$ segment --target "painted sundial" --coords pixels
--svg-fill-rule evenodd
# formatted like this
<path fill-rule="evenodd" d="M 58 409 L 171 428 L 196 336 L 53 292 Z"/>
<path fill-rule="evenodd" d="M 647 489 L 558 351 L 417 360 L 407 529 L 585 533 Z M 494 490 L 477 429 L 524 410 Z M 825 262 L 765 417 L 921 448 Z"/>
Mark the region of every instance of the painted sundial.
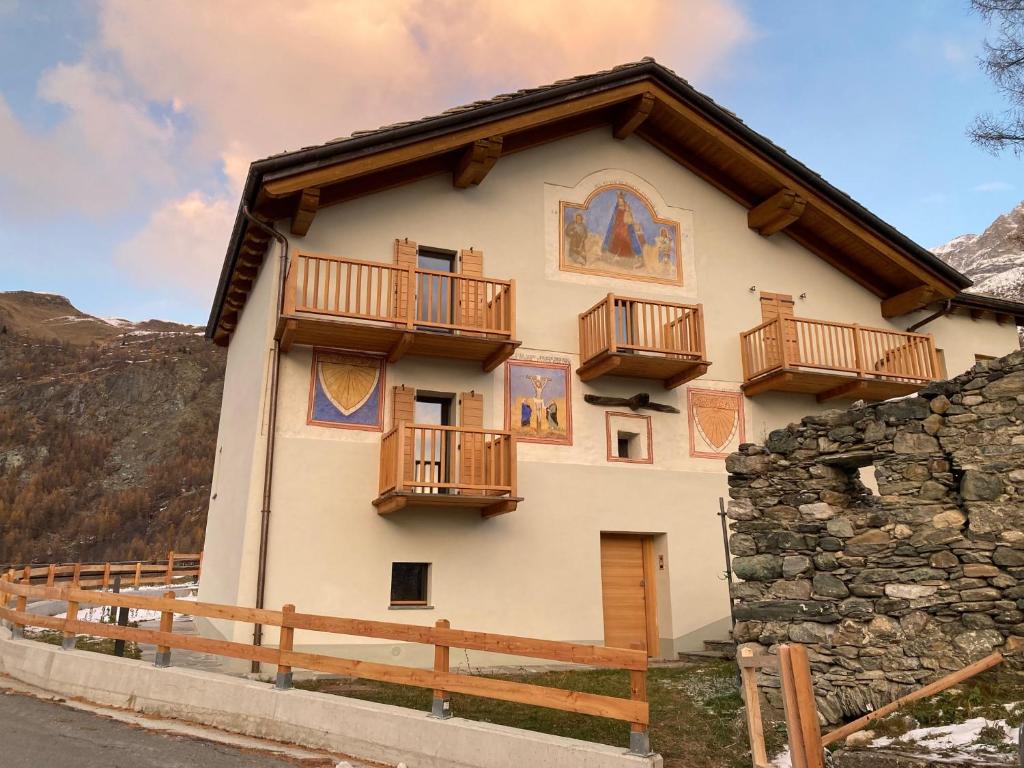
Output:
<path fill-rule="evenodd" d="M 379 427 L 383 370 L 382 361 L 378 358 L 349 354 L 318 351 L 315 356 L 313 373 L 314 379 L 311 389 L 310 422 L 331 426 L 347 426 L 359 428 L 375 428 Z"/>

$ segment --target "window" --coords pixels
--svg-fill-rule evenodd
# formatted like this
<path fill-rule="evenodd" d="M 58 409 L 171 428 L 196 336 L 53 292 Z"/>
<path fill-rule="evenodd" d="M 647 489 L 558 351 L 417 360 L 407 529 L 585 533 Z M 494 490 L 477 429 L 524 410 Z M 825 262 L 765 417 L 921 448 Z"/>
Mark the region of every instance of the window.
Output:
<path fill-rule="evenodd" d="M 417 433 L 413 446 L 414 474 L 415 480 L 429 484 L 416 489 L 422 493 L 449 493 L 449 488 L 436 486 L 451 481 L 451 464 L 454 433 L 442 430 L 425 430 Z M 452 426 L 452 397 L 416 393 L 414 409 L 415 424 L 424 425 Z"/>
<path fill-rule="evenodd" d="M 410 563 L 394 562 L 392 566 L 390 605 L 395 606 L 426 606 L 428 602 L 428 587 L 429 563 Z"/>
<path fill-rule="evenodd" d="M 448 327 L 436 327 L 435 323 L 443 326 L 451 324 L 453 320 L 453 301 L 452 278 L 447 274 L 433 274 L 437 273 L 454 273 L 456 269 L 456 259 L 457 255 L 455 251 L 420 246 L 417 253 L 417 267 L 421 270 L 429 270 L 429 272 L 420 272 L 417 277 L 418 283 L 416 287 L 418 299 L 417 321 L 423 324 L 427 329 L 442 332 L 451 332 Z"/>
<path fill-rule="evenodd" d="M 611 462 L 644 463 L 653 463 L 651 418 L 641 414 L 606 412 L 607 460 Z"/>

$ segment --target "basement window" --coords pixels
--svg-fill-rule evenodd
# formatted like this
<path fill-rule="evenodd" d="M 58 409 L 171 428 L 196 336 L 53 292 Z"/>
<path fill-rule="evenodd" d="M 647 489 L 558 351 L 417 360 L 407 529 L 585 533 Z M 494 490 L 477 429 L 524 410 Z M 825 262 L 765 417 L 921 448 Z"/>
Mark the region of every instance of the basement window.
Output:
<path fill-rule="evenodd" d="M 392 567 L 390 602 L 391 607 L 428 607 L 429 563 L 393 562 Z"/>

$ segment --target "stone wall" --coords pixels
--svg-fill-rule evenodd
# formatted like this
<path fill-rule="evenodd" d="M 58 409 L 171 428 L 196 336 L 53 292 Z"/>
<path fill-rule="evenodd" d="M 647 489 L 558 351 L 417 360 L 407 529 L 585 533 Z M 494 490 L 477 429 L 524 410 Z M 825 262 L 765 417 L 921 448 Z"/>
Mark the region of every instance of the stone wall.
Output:
<path fill-rule="evenodd" d="M 730 487 L 731 549 L 737 582 L 734 586 L 737 643 L 756 643 L 771 652 L 778 643 L 792 641 L 808 644 L 821 714 L 830 722 L 861 714 L 927 681 L 996 650 L 1015 651 L 1024 644 L 1024 355 L 1019 351 L 1000 360 L 980 364 L 953 380 L 935 383 L 914 397 L 814 415 L 771 433 L 763 445 L 745 444 L 727 459 Z M 768 703 L 780 708 L 777 676 L 763 676 Z M 860 479 L 873 471 L 879 488 L 876 495 Z"/>

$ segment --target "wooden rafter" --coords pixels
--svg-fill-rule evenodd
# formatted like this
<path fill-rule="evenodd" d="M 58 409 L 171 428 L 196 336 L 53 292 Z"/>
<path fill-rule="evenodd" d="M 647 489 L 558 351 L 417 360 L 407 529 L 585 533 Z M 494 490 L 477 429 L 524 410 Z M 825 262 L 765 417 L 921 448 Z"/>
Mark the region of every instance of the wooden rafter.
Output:
<path fill-rule="evenodd" d="M 320 188 L 312 187 L 303 190 L 297 199 L 290 230 L 292 234 L 299 236 L 306 236 L 318 210 L 320 197 Z"/>
<path fill-rule="evenodd" d="M 789 189 L 782 189 L 752 209 L 748 213 L 748 227 L 756 231 L 764 237 L 770 236 L 784 229 L 798 220 L 803 213 L 807 202 L 795 192 Z"/>
<path fill-rule="evenodd" d="M 944 297 L 932 285 L 921 285 L 898 294 L 884 299 L 881 304 L 881 312 L 883 317 L 890 318 L 904 315 L 923 308 Z"/>
<path fill-rule="evenodd" d="M 498 136 L 478 140 L 467 146 L 460 155 L 453 173 L 453 187 L 464 189 L 473 185 L 479 185 L 496 163 L 501 154 L 503 141 L 502 137 Z"/>
<path fill-rule="evenodd" d="M 649 116 L 655 103 L 655 98 L 652 93 L 647 92 L 631 102 L 625 107 L 613 126 L 613 136 L 617 139 L 623 140 L 633 133 Z"/>

